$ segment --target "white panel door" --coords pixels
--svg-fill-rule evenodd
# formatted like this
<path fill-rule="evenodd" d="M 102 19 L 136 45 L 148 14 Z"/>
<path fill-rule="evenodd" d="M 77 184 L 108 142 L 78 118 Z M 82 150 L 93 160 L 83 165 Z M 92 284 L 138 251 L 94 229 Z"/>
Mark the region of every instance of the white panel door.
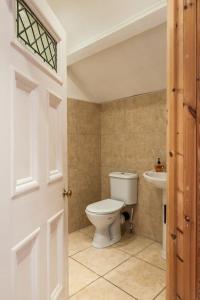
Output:
<path fill-rule="evenodd" d="M 67 299 L 66 258 L 66 248 L 67 244 L 65 231 L 67 222 L 67 213 L 62 195 L 63 188 L 67 185 L 66 170 L 66 90 L 66 68 L 65 33 L 45 0 L 0 0 L 0 99 L 1 103 L 0 116 L 0 187 L 0 237 L 1 241 L 0 252 L 0 299 L 7 300 L 59 300 Z M 22 41 L 27 39 L 28 34 L 29 47 Z M 17 22 L 17 7 L 21 19 Z M 35 32 L 31 31 L 33 26 L 38 26 Z"/>

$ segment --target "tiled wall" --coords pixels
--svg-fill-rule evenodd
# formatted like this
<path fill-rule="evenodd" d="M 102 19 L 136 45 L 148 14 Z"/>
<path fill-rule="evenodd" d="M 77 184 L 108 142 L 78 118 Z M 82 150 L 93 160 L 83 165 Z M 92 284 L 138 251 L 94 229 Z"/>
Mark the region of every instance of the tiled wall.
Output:
<path fill-rule="evenodd" d="M 73 191 L 73 195 L 69 202 L 69 233 L 89 225 L 89 222 L 85 215 L 85 209 L 88 204 L 97 201 L 101 200 L 101 185 L 100 162 L 100 105 L 96 104 L 72 99 L 68 99 L 68 182 Z"/>
<path fill-rule="evenodd" d="M 141 234 L 159 241 L 162 239 L 162 220 L 161 197 L 161 192 L 144 181 L 142 174 L 144 171 L 152 169 L 154 165 L 155 159 L 153 152 L 164 161 L 166 160 L 166 94 L 165 91 L 150 93 L 118 100 L 103 104 L 101 107 L 101 165 L 102 187 L 102 198 L 109 197 L 109 182 L 108 175 L 110 171 L 117 170 L 136 170 L 139 174 L 139 185 L 138 204 L 135 213 L 135 217 L 136 231 Z"/>
<path fill-rule="evenodd" d="M 136 232 L 161 242 L 162 231 L 161 192 L 145 182 L 142 175 L 144 171 L 152 169 L 155 161 L 153 152 L 165 162 L 166 156 L 166 95 L 165 91 L 156 92 L 140 95 L 114 101 L 100 105 L 76 100 L 69 99 L 68 104 L 68 156 L 69 184 L 73 190 L 73 196 L 69 203 L 69 230 L 71 232 L 87 225 L 88 223 L 85 213 L 85 208 L 87 204 L 110 196 L 108 174 L 112 171 L 125 170 L 136 170 L 139 174 L 139 187 L 138 204 L 135 213 Z"/>

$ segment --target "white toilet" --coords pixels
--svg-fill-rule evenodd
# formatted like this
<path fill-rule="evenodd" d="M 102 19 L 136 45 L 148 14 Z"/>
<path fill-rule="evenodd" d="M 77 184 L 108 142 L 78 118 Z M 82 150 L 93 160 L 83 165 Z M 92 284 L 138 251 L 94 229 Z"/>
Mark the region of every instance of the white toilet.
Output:
<path fill-rule="evenodd" d="M 117 242 L 121 239 L 120 216 L 120 211 L 124 206 L 128 205 L 132 205 L 137 203 L 137 187 L 138 175 L 135 173 L 114 172 L 109 174 L 110 179 L 111 199 L 107 199 L 97 202 L 88 205 L 85 211 L 90 222 L 94 225 L 96 229 L 92 243 L 94 247 L 99 248 L 103 248 L 111 245 Z"/>

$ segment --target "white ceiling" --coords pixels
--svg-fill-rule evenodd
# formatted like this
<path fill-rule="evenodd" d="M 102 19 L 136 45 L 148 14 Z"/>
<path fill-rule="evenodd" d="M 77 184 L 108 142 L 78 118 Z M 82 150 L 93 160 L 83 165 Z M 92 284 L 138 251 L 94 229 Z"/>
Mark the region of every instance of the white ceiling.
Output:
<path fill-rule="evenodd" d="M 50 5 L 62 23 L 67 33 L 68 38 L 67 49 L 68 53 L 73 53 L 82 47 L 82 45 L 87 45 L 111 32 L 119 30 L 120 26 L 122 27 L 137 19 L 137 17 L 146 15 L 161 7 L 166 7 L 167 0 L 83 0 L 48 0 Z"/>
<path fill-rule="evenodd" d="M 98 102 L 102 102 L 121 98 L 162 89 L 166 88 L 166 23 L 155 28 L 108 49 L 74 64 L 68 68 L 70 77 L 77 86 L 83 90 L 85 95 L 87 95 L 87 100 Z"/>
<path fill-rule="evenodd" d="M 166 6 L 167 0 L 56 0 L 48 0 L 52 8 L 62 23 L 67 33 L 67 44 L 68 76 L 68 96 L 88 101 L 102 102 L 161 89 L 166 88 Z"/>

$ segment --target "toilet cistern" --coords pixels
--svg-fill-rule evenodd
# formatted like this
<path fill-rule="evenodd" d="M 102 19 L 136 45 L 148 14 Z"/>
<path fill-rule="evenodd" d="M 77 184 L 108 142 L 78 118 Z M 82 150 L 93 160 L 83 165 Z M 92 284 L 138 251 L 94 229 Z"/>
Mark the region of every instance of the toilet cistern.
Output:
<path fill-rule="evenodd" d="M 95 232 L 92 244 L 97 248 L 102 248 L 107 247 L 121 240 L 120 214 L 122 208 L 127 205 L 132 205 L 137 203 L 137 186 L 138 176 L 136 173 L 120 172 L 113 172 L 109 174 L 110 184 L 111 198 L 102 200 L 91 204 L 87 206 L 85 211 L 87 216 L 90 221 L 95 227 Z"/>

